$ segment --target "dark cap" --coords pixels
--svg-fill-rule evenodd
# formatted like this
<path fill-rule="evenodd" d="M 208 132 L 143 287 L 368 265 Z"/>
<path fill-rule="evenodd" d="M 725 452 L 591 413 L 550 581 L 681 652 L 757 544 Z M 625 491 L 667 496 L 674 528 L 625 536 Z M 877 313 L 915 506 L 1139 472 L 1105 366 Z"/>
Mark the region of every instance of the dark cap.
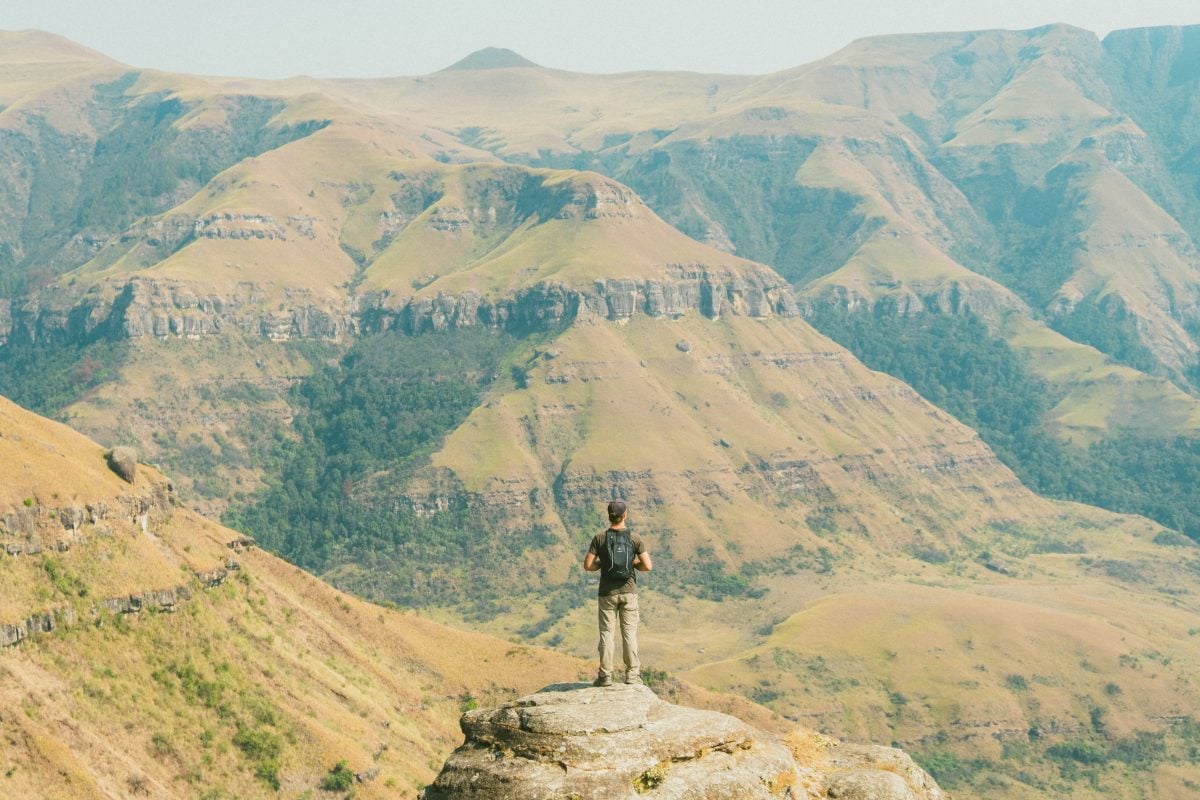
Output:
<path fill-rule="evenodd" d="M 618 499 L 611 501 L 608 505 L 607 510 L 609 521 L 614 524 L 618 522 L 626 514 L 627 506 L 624 501 Z"/>

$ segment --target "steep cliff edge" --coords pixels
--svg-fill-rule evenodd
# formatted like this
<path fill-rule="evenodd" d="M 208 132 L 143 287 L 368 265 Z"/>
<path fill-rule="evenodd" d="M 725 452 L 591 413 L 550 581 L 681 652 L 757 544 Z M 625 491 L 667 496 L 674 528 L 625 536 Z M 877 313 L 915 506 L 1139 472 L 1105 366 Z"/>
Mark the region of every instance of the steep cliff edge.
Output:
<path fill-rule="evenodd" d="M 881 747 L 843 745 L 826 737 L 795 735 L 781 740 L 726 714 L 683 707 L 661 700 L 645 686 L 594 688 L 586 684 L 556 684 L 496 708 L 468 711 L 460 721 L 466 740 L 447 761 L 435 782 L 425 791 L 424 799 L 485 798 L 492 800 L 620 800 L 642 796 L 699 800 L 791 798 L 869 798 L 873 800 L 941 800 L 944 796 L 937 784 L 902 751 Z"/>

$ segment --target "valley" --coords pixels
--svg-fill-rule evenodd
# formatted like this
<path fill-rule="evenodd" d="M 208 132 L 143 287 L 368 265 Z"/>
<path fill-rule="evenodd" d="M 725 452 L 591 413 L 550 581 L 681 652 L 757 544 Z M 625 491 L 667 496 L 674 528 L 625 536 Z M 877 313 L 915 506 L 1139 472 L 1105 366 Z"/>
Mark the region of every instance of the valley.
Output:
<path fill-rule="evenodd" d="M 533 673 L 586 671 L 594 647 L 590 584 L 577 565 L 610 496 L 625 497 L 658 565 L 645 584 L 644 657 L 659 674 L 764 704 L 790 724 L 905 748 L 957 797 L 1179 797 L 1200 782 L 1196 613 L 1200 603 L 1200 525 L 1190 503 L 1198 467 L 1196 196 L 1191 174 L 1195 28 L 1115 32 L 1102 40 L 1077 28 L 864 39 L 824 60 L 767 76 L 566 73 L 491 51 L 425 77 L 364 80 L 202 78 L 131 68 L 46 33 L 0 33 L 0 145 L 10 166 L 0 219 L 0 393 L 110 445 L 130 445 L 172 477 L 172 510 L 149 557 L 164 578 L 151 588 L 89 565 L 70 568 L 92 597 L 169 590 L 219 566 L 233 531 L 359 598 L 404 609 L 377 612 L 388 635 L 372 634 L 377 607 L 344 597 L 257 548 L 244 555 L 248 568 L 177 612 L 198 630 L 186 650 L 149 614 L 128 673 L 149 676 L 154 697 L 187 700 L 187 722 L 155 721 L 167 741 L 145 785 L 202 770 L 207 745 L 175 745 L 169 725 L 207 727 L 233 748 L 259 709 L 253 675 L 297 688 L 312 679 L 374 687 L 313 723 L 298 688 L 265 726 L 302 750 L 281 749 L 285 773 L 312 759 L 378 761 L 389 779 L 411 788 L 437 771 L 461 698 L 534 690 Z M 44 717 L 87 715 L 130 689 L 120 676 L 90 676 L 96 696 L 46 677 L 45 709 L 19 720 L 21 737 L 52 741 Z M 13 619 L 76 585 L 64 573 L 15 558 L 0 561 L 31 594 L 4 599 Z M 418 705 L 422 731 L 402 759 L 361 752 L 367 720 L 406 719 Z M 51 638 L 24 670 L 61 674 L 71 649 Z M 343 604 L 363 643 L 305 644 L 334 629 Z M 258 665 L 230 683 L 186 666 L 239 661 Z M 491 666 L 459 664 L 446 642 L 472 637 Z M 216 683 L 242 703 L 225 714 L 189 686 Z M 108 661 L 129 641 L 115 624 L 92 634 Z M 12 510 L 59 507 L 33 489 L 13 486 Z M 110 751 L 75 770 L 122 781 Z M 300 586 L 323 610 L 290 623 Z M 228 791 L 262 784 L 251 756 Z M 222 625 L 237 624 L 240 645 L 221 641 Z M 203 539 L 171 538 L 181 519 Z M 407 624 L 426 638 L 395 644 Z"/>

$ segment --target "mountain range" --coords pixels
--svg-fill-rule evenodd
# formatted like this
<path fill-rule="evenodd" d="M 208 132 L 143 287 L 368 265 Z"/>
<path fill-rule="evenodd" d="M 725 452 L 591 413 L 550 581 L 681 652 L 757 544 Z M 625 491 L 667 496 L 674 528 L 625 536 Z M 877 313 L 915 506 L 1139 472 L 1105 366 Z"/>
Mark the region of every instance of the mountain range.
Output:
<path fill-rule="evenodd" d="M 660 565 L 649 582 L 644 650 L 658 668 L 749 697 L 839 736 L 899 742 L 962 796 L 1134 796 L 1146 784 L 1167 797 L 1196 782 L 1194 696 L 1197 519 L 1188 507 L 1198 468 L 1196 178 L 1197 28 L 1119 31 L 1104 38 L 1064 25 L 1027 31 L 916 35 L 863 40 L 817 63 L 762 77 L 653 73 L 579 75 L 537 66 L 508 51 L 483 51 L 431 76 L 366 80 L 200 78 L 131 68 L 46 33 L 5 33 L 0 51 L 0 290 L 0 392 L 111 444 L 133 444 L 177 477 L 183 500 L 345 589 L 585 656 L 593 636 L 577 561 L 610 495 L 625 496 Z"/>

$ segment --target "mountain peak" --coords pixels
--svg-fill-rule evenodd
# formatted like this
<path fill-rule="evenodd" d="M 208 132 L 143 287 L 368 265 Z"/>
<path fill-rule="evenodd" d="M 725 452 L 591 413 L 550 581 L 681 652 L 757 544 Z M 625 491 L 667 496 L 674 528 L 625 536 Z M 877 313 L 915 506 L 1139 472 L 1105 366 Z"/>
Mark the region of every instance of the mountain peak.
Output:
<path fill-rule="evenodd" d="M 498 69 L 518 67 L 537 67 L 538 65 L 530 61 L 514 51 L 506 48 L 486 47 L 470 54 L 441 71 Z"/>

